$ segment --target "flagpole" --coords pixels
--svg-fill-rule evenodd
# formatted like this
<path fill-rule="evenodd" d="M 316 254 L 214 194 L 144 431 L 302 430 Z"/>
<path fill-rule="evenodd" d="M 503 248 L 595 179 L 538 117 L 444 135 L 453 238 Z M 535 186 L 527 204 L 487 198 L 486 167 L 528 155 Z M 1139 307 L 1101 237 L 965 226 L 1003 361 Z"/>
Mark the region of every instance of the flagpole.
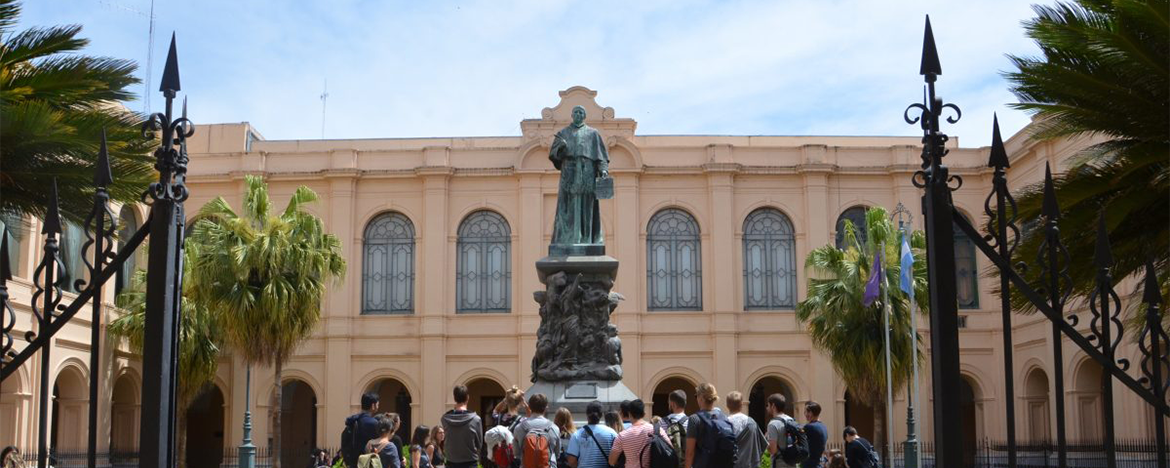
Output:
<path fill-rule="evenodd" d="M 886 444 L 887 446 L 887 455 L 889 458 L 888 466 L 892 466 L 893 456 L 893 425 L 892 418 L 893 408 L 892 385 L 892 374 L 890 340 L 890 333 L 889 314 L 890 310 L 888 286 L 888 277 L 883 270 L 882 275 L 883 311 L 883 319 L 885 351 L 886 383 L 887 408 L 885 420 L 887 428 Z M 883 241 L 881 245 L 881 250 L 880 254 L 884 260 L 885 242 Z M 882 269 L 884 269 L 884 261 L 881 262 Z"/>
<path fill-rule="evenodd" d="M 904 450 L 903 459 L 905 468 L 918 468 L 922 467 L 920 443 L 916 435 L 916 428 L 915 409 L 919 401 L 919 394 L 917 332 L 918 326 L 916 302 L 914 298 L 913 271 L 913 258 L 909 246 L 909 234 L 906 230 L 903 215 L 912 219 L 912 216 L 902 203 L 899 203 L 894 212 L 898 217 L 898 228 L 902 236 L 902 245 L 905 250 L 900 257 L 902 288 L 908 299 L 911 322 L 911 328 L 909 333 L 912 347 L 912 393 L 906 396 L 908 401 L 907 412 L 907 438 L 903 445 Z M 910 263 L 906 264 L 908 254 Z"/>

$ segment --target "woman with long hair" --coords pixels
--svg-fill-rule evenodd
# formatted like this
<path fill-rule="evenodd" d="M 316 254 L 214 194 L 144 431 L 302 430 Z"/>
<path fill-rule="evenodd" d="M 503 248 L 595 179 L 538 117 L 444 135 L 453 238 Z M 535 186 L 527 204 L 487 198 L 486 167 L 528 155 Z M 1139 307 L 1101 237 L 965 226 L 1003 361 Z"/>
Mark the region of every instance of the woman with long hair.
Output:
<path fill-rule="evenodd" d="M 364 452 L 364 454 L 377 454 L 383 468 L 402 468 L 401 453 L 397 446 L 392 442 L 391 438 L 394 428 L 398 423 L 385 415 L 381 415 L 377 418 L 378 422 L 377 431 L 378 437 L 367 442 Z M 359 466 L 363 465 L 362 464 L 359 457 Z"/>
<path fill-rule="evenodd" d="M 424 447 L 428 449 L 427 453 L 431 456 L 431 465 L 436 468 L 442 468 L 445 464 L 445 431 L 441 425 L 436 425 L 431 428 L 428 440 L 428 444 Z"/>
<path fill-rule="evenodd" d="M 492 412 L 493 426 L 498 425 L 503 425 L 511 428 L 515 423 L 521 419 L 520 409 L 526 406 L 524 393 L 519 387 L 514 385 L 506 393 L 504 399 L 493 408 Z"/>
<path fill-rule="evenodd" d="M 559 466 L 569 466 L 563 451 L 568 448 L 571 438 L 576 431 L 572 413 L 568 408 L 562 407 L 557 410 L 554 419 L 554 423 L 558 428 L 561 441 L 560 445 L 561 453 L 556 454 Z"/>
<path fill-rule="evenodd" d="M 431 468 L 431 462 L 432 456 L 428 448 L 430 446 L 430 429 L 425 425 L 419 425 L 414 430 L 410 444 L 410 453 L 411 461 L 409 466 L 412 468 Z"/>
<path fill-rule="evenodd" d="M 604 416 L 605 425 L 611 428 L 616 432 L 620 434 L 624 430 L 624 426 L 618 411 L 611 410 L 606 412 Z"/>

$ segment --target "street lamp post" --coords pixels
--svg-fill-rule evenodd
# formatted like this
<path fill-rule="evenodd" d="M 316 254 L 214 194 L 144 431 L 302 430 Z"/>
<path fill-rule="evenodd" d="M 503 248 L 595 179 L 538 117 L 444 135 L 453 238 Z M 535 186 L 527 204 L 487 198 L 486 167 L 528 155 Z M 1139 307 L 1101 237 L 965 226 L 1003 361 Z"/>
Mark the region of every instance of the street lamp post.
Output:
<path fill-rule="evenodd" d="M 912 392 L 907 399 L 907 439 L 903 444 L 904 451 L 903 460 L 905 468 L 919 468 L 920 464 L 918 447 L 919 443 L 916 437 L 915 407 L 919 396 L 918 379 L 917 334 L 917 314 L 915 301 L 912 295 L 909 301 L 909 310 L 911 318 L 911 326 L 910 335 L 912 346 Z M 904 225 L 912 222 L 912 215 L 900 201 L 892 214 L 897 216 L 899 232 L 904 236 L 909 235 Z"/>
<path fill-rule="evenodd" d="M 243 443 L 238 447 L 239 468 L 254 468 L 255 464 L 255 460 L 256 446 L 252 443 L 251 436 L 252 425 L 251 421 L 250 400 L 250 383 L 251 367 L 249 364 L 246 371 L 245 402 L 245 412 L 243 430 Z"/>

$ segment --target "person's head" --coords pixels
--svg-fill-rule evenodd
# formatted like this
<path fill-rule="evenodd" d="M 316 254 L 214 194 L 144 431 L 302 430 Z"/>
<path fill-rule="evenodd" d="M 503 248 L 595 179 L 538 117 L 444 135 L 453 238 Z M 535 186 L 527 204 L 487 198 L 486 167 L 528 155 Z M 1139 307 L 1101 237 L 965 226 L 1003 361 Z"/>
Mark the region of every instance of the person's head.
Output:
<path fill-rule="evenodd" d="M 386 417 L 392 422 L 393 426 L 392 431 L 397 433 L 401 424 L 401 416 L 396 413 L 386 413 Z"/>
<path fill-rule="evenodd" d="M 468 388 L 464 385 L 456 385 L 453 389 L 453 397 L 456 405 L 465 405 L 468 403 L 469 395 Z"/>
<path fill-rule="evenodd" d="M 380 396 L 377 393 L 373 392 L 367 392 L 361 396 L 361 402 L 362 410 L 371 413 L 376 413 L 378 409 Z"/>
<path fill-rule="evenodd" d="M 813 401 L 808 401 L 805 406 L 805 416 L 806 420 L 810 422 L 818 420 L 821 412 L 821 406 L 817 402 Z"/>
<path fill-rule="evenodd" d="M 629 402 L 629 416 L 631 421 L 640 420 L 645 417 L 645 405 L 643 401 L 639 399 L 636 399 Z"/>
<path fill-rule="evenodd" d="M 14 446 L 6 446 L 0 454 L 0 466 L 8 466 L 8 461 L 10 457 L 14 459 L 19 457 L 20 453 L 19 449 Z"/>
<path fill-rule="evenodd" d="M 508 412 L 514 412 L 524 402 L 524 392 L 517 386 L 512 386 L 506 393 L 504 399 L 506 408 Z"/>
<path fill-rule="evenodd" d="M 769 418 L 773 418 L 780 415 L 784 414 L 787 406 L 786 398 L 783 394 L 775 393 L 767 397 L 766 404 L 766 411 Z"/>
<path fill-rule="evenodd" d="M 586 112 L 583 106 L 577 105 L 572 110 L 572 117 L 574 125 L 580 126 L 584 121 L 586 117 Z"/>
<path fill-rule="evenodd" d="M 384 414 L 377 417 L 377 435 L 381 438 L 389 438 L 395 427 L 397 421 L 392 421 L 388 415 Z"/>
<path fill-rule="evenodd" d="M 540 393 L 536 393 L 528 398 L 528 407 L 530 411 L 530 414 L 540 415 L 544 414 L 547 408 L 548 400 L 544 394 Z"/>
<path fill-rule="evenodd" d="M 424 425 L 418 425 L 414 431 L 410 442 L 412 446 L 418 446 L 425 447 L 429 442 L 431 429 Z"/>
<path fill-rule="evenodd" d="M 726 397 L 726 404 L 728 412 L 733 414 L 741 412 L 743 404 L 742 393 L 738 391 L 731 391 Z"/>
<path fill-rule="evenodd" d="M 631 400 L 625 400 L 620 403 L 619 407 L 621 419 L 624 421 L 630 419 L 629 405 L 631 404 Z"/>
<path fill-rule="evenodd" d="M 841 451 L 838 449 L 833 449 L 829 451 L 828 458 L 829 468 L 846 468 L 847 466 L 845 458 Z"/>
<path fill-rule="evenodd" d="M 843 431 L 843 437 L 846 442 L 850 442 L 858 438 L 858 433 L 856 429 L 852 426 L 846 426 Z"/>
<path fill-rule="evenodd" d="M 621 416 L 617 411 L 610 410 L 604 414 L 605 425 L 611 428 L 620 433 L 624 429 Z"/>
<path fill-rule="evenodd" d="M 442 447 L 445 439 L 445 431 L 441 425 L 436 425 L 431 428 L 429 436 L 429 441 L 437 446 Z"/>
<path fill-rule="evenodd" d="M 557 411 L 554 417 L 554 422 L 558 427 L 562 434 L 572 434 L 575 430 L 575 426 L 573 420 L 573 416 L 571 412 L 568 408 L 562 407 L 557 410 Z"/>
<path fill-rule="evenodd" d="M 669 393 L 668 398 L 668 406 L 672 414 L 682 412 L 685 410 L 687 402 L 687 395 L 682 389 L 678 389 Z"/>
<path fill-rule="evenodd" d="M 659 416 L 654 416 L 650 418 L 650 423 L 655 426 L 659 426 L 661 424 L 662 418 Z"/>
<path fill-rule="evenodd" d="M 701 383 L 696 389 L 696 399 L 701 409 L 706 410 L 711 410 L 714 406 L 719 397 L 715 386 L 710 383 Z"/>
<path fill-rule="evenodd" d="M 591 425 L 599 424 L 603 418 L 604 412 L 602 404 L 598 401 L 594 401 L 587 404 L 586 410 L 587 422 Z"/>

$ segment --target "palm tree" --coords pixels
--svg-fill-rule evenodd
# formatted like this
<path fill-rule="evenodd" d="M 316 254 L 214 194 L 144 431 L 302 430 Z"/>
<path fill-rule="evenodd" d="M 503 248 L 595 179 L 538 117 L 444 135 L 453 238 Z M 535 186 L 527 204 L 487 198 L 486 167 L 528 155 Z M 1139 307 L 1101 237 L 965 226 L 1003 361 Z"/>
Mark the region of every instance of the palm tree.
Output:
<path fill-rule="evenodd" d="M 1056 197 L 1061 206 L 1060 232 L 1072 259 L 1093 259 L 1097 217 L 1104 213 L 1116 264 L 1112 276 L 1119 281 L 1141 271 L 1148 258 L 1163 272 L 1170 266 L 1170 160 L 1166 157 L 1170 144 L 1170 3 L 1166 0 L 1079 0 L 1050 6 L 1034 6 L 1037 17 L 1024 24 L 1027 33 L 1041 49 L 1040 57 L 1010 57 L 1018 70 L 1006 74 L 1020 102 L 1012 106 L 1035 114 L 1034 140 L 1093 136 L 1105 140 L 1087 148 L 1054 181 Z M 1044 234 L 1041 217 L 1042 184 L 1035 184 L 1018 192 L 1022 240 L 1013 257 L 1016 262 L 1034 263 Z M 1074 261 L 1068 266 L 1074 294 L 1087 297 L 1095 279 L 1095 268 L 1092 261 Z M 1021 294 L 1013 294 L 1014 306 L 1023 312 L 1036 310 Z M 1163 297 L 1170 288 L 1170 275 L 1161 274 Z M 1037 281 L 1040 268 L 1030 268 L 1026 277 Z"/>
<path fill-rule="evenodd" d="M 212 380 L 217 370 L 221 349 L 218 319 L 203 305 L 189 299 L 193 294 L 193 284 L 188 282 L 183 284 L 183 293 L 185 298 L 182 302 L 179 356 L 179 373 L 176 393 L 178 456 L 180 467 L 185 466 L 187 408 Z M 127 340 L 135 353 L 142 354 L 145 326 L 145 294 L 146 272 L 139 269 L 135 274 L 131 285 L 118 295 L 117 303 L 126 312 L 109 323 L 108 330 L 113 340 Z M 188 245 L 184 259 L 185 275 L 190 275 L 190 266 L 199 255 L 198 246 Z"/>
<path fill-rule="evenodd" d="M 204 252 L 195 261 L 190 281 L 196 284 L 196 298 L 220 317 L 228 343 L 250 365 L 275 366 L 274 388 L 275 400 L 273 419 L 273 467 L 280 468 L 282 379 L 283 365 L 300 343 L 311 335 L 320 319 L 321 302 L 329 279 L 339 280 L 344 276 L 346 265 L 340 253 L 340 242 L 336 237 L 325 232 L 322 221 L 304 209 L 306 204 L 316 201 L 318 196 L 306 186 L 298 187 L 283 212 L 272 213 L 266 183 L 259 177 L 247 176 L 242 217 L 222 198 L 217 198 L 200 209 L 187 244 L 199 244 Z"/>
<path fill-rule="evenodd" d="M 869 208 L 866 213 L 867 238 L 863 244 L 858 238 L 855 226 L 847 219 L 844 224 L 845 249 L 840 249 L 833 245 L 825 245 L 810 252 L 805 263 L 808 279 L 806 299 L 797 304 L 796 313 L 798 321 L 806 324 L 814 346 L 828 354 L 835 369 L 845 383 L 851 397 L 861 402 L 884 402 L 886 393 L 885 352 L 883 320 L 884 306 L 880 297 L 868 307 L 863 304 L 866 282 L 870 278 L 875 254 L 884 251 L 883 268 L 886 277 L 891 308 L 890 325 L 890 342 L 893 391 L 898 392 L 912 377 L 912 351 L 922 356 L 921 346 L 910 341 L 911 323 L 909 297 L 899 289 L 901 235 L 882 208 Z M 921 231 L 914 231 L 910 236 L 910 243 L 915 256 L 913 268 L 915 300 L 922 314 L 928 312 L 927 271 L 924 252 L 925 237 Z M 884 404 L 871 404 L 879 421 L 874 427 L 881 427 L 885 419 Z"/>
<path fill-rule="evenodd" d="M 139 82 L 133 75 L 136 65 L 130 60 L 88 56 L 79 53 L 89 42 L 77 36 L 81 29 L 79 25 L 57 26 L 13 31 L 21 9 L 16 0 L 0 0 L 0 173 L 0 213 L 26 214 L 40 218 L 49 204 L 44 188 L 57 179 L 61 212 L 76 222 L 92 207 L 94 167 L 103 129 L 107 134 L 109 155 L 115 182 L 108 187 L 112 200 L 135 203 L 153 176 L 151 152 L 155 143 L 141 135 L 139 125 L 144 119 L 119 103 L 134 98 L 128 88 Z"/>

